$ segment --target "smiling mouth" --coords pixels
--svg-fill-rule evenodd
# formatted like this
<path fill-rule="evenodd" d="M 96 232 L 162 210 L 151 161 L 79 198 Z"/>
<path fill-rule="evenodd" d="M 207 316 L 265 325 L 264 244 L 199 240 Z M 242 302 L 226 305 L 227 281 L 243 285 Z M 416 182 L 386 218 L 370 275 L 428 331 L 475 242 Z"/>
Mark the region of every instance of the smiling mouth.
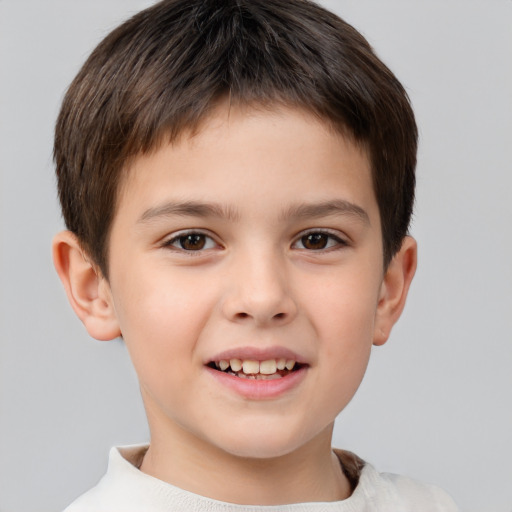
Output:
<path fill-rule="evenodd" d="M 207 366 L 215 370 L 240 378 L 258 380 L 270 380 L 279 379 L 301 369 L 304 365 L 296 362 L 295 360 L 282 358 L 278 359 L 271 359 L 262 361 L 247 359 L 238 359 L 235 358 L 228 360 L 211 361 Z"/>

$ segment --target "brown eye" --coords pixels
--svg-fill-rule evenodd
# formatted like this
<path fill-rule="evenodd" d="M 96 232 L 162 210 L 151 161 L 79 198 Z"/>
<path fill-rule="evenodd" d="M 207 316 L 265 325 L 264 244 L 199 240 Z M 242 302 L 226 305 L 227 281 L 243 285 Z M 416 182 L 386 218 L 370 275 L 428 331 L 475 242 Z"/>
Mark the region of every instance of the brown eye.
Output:
<path fill-rule="evenodd" d="M 310 233 L 300 238 L 302 245 L 305 249 L 314 250 L 319 250 L 324 249 L 327 247 L 329 240 L 329 235 L 322 233 Z"/>
<path fill-rule="evenodd" d="M 200 232 L 191 231 L 179 233 L 174 237 L 163 243 L 163 247 L 171 248 L 179 251 L 190 252 L 199 252 L 211 249 L 215 249 L 219 246 L 212 237 Z"/>
<path fill-rule="evenodd" d="M 189 234 L 184 236 L 180 236 L 178 240 L 180 248 L 189 251 L 195 251 L 202 250 L 206 245 L 206 236 L 201 234 Z"/>
<path fill-rule="evenodd" d="M 299 238 L 296 241 L 292 246 L 292 248 L 310 251 L 325 251 L 337 249 L 341 249 L 349 244 L 343 239 L 328 231 L 311 231 L 304 234 Z"/>

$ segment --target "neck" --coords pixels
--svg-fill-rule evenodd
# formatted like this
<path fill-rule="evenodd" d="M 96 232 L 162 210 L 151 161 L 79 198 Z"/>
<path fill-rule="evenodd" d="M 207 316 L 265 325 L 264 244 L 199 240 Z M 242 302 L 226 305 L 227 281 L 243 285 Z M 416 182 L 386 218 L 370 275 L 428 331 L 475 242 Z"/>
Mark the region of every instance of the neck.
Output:
<path fill-rule="evenodd" d="M 151 444 L 140 468 L 143 472 L 188 491 L 217 500 L 244 505 L 279 505 L 295 503 L 343 500 L 350 496 L 352 490 L 337 458 L 333 453 L 330 446 L 332 430 L 332 424 L 314 439 L 290 453 L 277 457 L 264 459 L 240 457 L 226 452 L 184 431 L 179 431 L 179 427 L 172 432 L 156 432 L 151 429 Z"/>

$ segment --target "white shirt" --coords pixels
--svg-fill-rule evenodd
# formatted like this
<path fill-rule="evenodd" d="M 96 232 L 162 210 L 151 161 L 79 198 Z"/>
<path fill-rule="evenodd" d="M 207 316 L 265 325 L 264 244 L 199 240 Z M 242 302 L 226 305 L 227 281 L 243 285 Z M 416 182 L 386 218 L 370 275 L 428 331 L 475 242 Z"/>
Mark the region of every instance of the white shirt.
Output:
<path fill-rule="evenodd" d="M 227 503 L 204 497 L 182 489 L 141 472 L 137 466 L 148 446 L 138 445 L 121 448 L 111 448 L 107 473 L 96 486 L 72 503 L 64 512 L 197 512 L 201 511 L 218 512 L 457 512 L 457 507 L 449 496 L 437 487 L 426 485 L 402 476 L 385 473 L 379 473 L 370 465 L 365 463 L 360 473 L 358 482 L 351 496 L 345 500 L 334 502 L 317 502 L 270 506 L 256 506 Z"/>

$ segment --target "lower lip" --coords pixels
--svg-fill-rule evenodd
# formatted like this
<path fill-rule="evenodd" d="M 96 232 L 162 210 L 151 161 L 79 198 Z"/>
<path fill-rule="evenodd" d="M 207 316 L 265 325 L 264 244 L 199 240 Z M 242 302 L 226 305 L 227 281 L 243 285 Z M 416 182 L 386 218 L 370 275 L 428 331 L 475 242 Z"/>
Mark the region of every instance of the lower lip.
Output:
<path fill-rule="evenodd" d="M 275 399 L 287 393 L 300 384 L 306 375 L 307 367 L 305 366 L 299 369 L 289 373 L 281 378 L 268 380 L 260 379 L 248 379 L 239 377 L 207 367 L 205 368 L 210 374 L 214 378 L 220 383 L 245 398 L 253 400 L 268 400 Z"/>

